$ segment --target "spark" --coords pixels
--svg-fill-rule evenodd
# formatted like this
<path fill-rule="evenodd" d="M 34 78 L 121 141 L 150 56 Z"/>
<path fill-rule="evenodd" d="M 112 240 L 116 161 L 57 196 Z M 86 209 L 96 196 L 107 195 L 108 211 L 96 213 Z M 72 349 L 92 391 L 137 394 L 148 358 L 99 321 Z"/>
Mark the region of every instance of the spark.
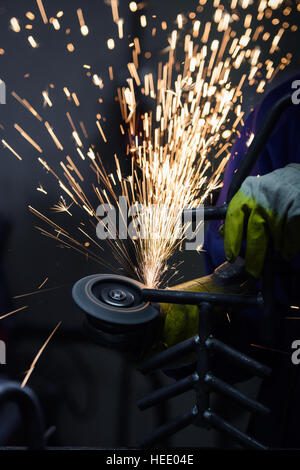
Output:
<path fill-rule="evenodd" d="M 53 18 L 52 22 L 51 22 L 55 30 L 59 30 L 60 28 L 60 24 L 57 18 Z"/>
<path fill-rule="evenodd" d="M 38 361 L 41 355 L 47 346 L 49 342 L 52 338 L 55 333 L 60 326 L 61 326 L 62 322 L 60 321 L 51 333 L 41 348 L 38 352 L 30 366 L 30 367 L 23 381 L 22 382 L 21 386 L 23 389 L 26 385 L 30 377 L 33 372 Z"/>
<path fill-rule="evenodd" d="M 38 46 L 38 45 L 34 38 L 32 38 L 34 37 L 30 35 L 29 37 L 28 35 L 28 41 L 30 45 L 34 48 L 37 48 Z"/>
<path fill-rule="evenodd" d="M 255 344 L 250 344 L 251 347 L 259 348 L 260 349 L 267 350 L 273 352 L 277 352 L 283 354 L 289 354 L 288 352 L 277 349 Z"/>
<path fill-rule="evenodd" d="M 73 91 L 72 96 L 73 100 L 76 106 L 78 107 L 80 106 L 80 102 L 79 101 L 76 93 L 74 92 Z"/>
<path fill-rule="evenodd" d="M 69 100 L 71 98 L 71 94 L 67 87 L 64 87 L 63 90 Z"/>
<path fill-rule="evenodd" d="M 14 126 L 17 131 L 21 134 L 23 138 L 27 140 L 39 153 L 42 153 L 43 151 L 39 145 L 22 129 L 19 125 L 15 123 Z"/>
<path fill-rule="evenodd" d="M 10 21 L 11 27 L 12 30 L 17 33 L 21 31 L 21 29 L 19 21 L 17 18 L 13 17 Z"/>
<path fill-rule="evenodd" d="M 9 316 L 13 315 L 13 314 L 23 310 L 27 308 L 28 308 L 28 306 L 24 306 L 22 307 L 17 309 L 5 314 L 1 316 L 0 315 L 0 320 L 1 320 Z"/>
<path fill-rule="evenodd" d="M 133 1 L 129 3 L 129 7 L 132 12 L 136 12 L 138 8 L 137 5 L 137 3 Z"/>
<path fill-rule="evenodd" d="M 45 190 L 41 184 L 40 184 L 38 188 L 37 186 L 37 191 L 41 192 L 46 195 L 48 194 L 46 190 Z"/>
<path fill-rule="evenodd" d="M 38 289 L 40 289 L 45 285 L 49 278 L 47 277 L 46 277 L 43 282 L 39 285 Z"/>
<path fill-rule="evenodd" d="M 108 49 L 113 50 L 115 47 L 115 43 L 114 39 L 111 38 L 107 40 L 107 45 Z"/>
<path fill-rule="evenodd" d="M 72 43 L 68 43 L 67 46 L 67 50 L 70 52 L 74 52 L 75 48 L 73 44 Z"/>
<path fill-rule="evenodd" d="M 13 299 L 17 299 L 29 296 L 38 294 L 55 290 L 59 289 L 66 286 L 58 286 L 60 287 L 46 288 L 48 289 L 38 290 L 34 291 L 18 295 L 14 296 Z"/>
<path fill-rule="evenodd" d="M 109 66 L 109 77 L 111 81 L 114 79 L 113 67 L 111 66 Z"/>
<path fill-rule="evenodd" d="M 53 105 L 51 100 L 50 99 L 47 91 L 43 91 L 42 94 L 42 95 L 45 101 L 44 102 L 44 103 L 49 105 L 49 107 L 52 107 Z"/>
<path fill-rule="evenodd" d="M 118 24 L 118 34 L 120 39 L 122 39 L 124 37 L 124 33 L 123 28 L 124 21 L 123 19 L 119 19 Z"/>
<path fill-rule="evenodd" d="M 111 0 L 111 5 L 113 20 L 116 23 L 118 23 L 119 19 L 118 6 L 118 0 Z"/>
<path fill-rule="evenodd" d="M 1 141 L 5 147 L 9 149 L 19 160 L 22 160 L 22 157 L 7 143 L 3 138 Z"/>
<path fill-rule="evenodd" d="M 98 119 L 96 122 L 96 124 L 102 137 L 104 142 L 107 143 L 107 140 L 104 133 L 101 125 Z"/>
<path fill-rule="evenodd" d="M 39 9 L 42 19 L 45 25 L 46 24 L 48 23 L 48 19 L 44 8 L 42 0 L 36 0 L 37 5 Z"/>
<path fill-rule="evenodd" d="M 147 19 L 145 15 L 141 15 L 140 19 L 140 23 L 143 28 L 145 28 L 147 25 Z"/>
<path fill-rule="evenodd" d="M 59 213 L 63 213 L 65 212 L 71 216 L 72 216 L 72 213 L 68 210 L 72 207 L 73 203 L 67 204 L 64 198 L 62 196 L 60 200 L 60 201 L 52 207 L 52 210 Z"/>
<path fill-rule="evenodd" d="M 246 145 L 248 148 L 251 144 L 255 136 L 256 135 L 252 132 L 249 137 L 246 143 Z"/>
<path fill-rule="evenodd" d="M 35 18 L 35 16 L 32 12 L 28 11 L 25 16 L 30 20 L 33 21 Z"/>
<path fill-rule="evenodd" d="M 177 20 L 178 28 L 181 29 L 182 29 L 183 25 L 183 18 L 182 14 L 178 14 L 177 16 Z"/>
<path fill-rule="evenodd" d="M 72 134 L 73 137 L 76 142 L 76 144 L 80 147 L 84 146 L 83 145 L 76 130 L 74 130 Z"/>
<path fill-rule="evenodd" d="M 88 139 L 88 135 L 84 124 L 81 120 L 79 123 L 83 134 L 86 139 Z"/>
<path fill-rule="evenodd" d="M 63 146 L 62 145 L 54 133 L 54 132 L 49 123 L 47 121 L 43 124 L 45 124 L 45 126 L 53 140 L 58 149 L 62 151 L 63 150 Z"/>
<path fill-rule="evenodd" d="M 80 26 L 81 33 L 83 36 L 87 36 L 89 33 L 89 29 L 87 25 L 85 23 L 83 15 L 82 10 L 80 7 L 78 10 L 77 8 L 77 13 Z"/>

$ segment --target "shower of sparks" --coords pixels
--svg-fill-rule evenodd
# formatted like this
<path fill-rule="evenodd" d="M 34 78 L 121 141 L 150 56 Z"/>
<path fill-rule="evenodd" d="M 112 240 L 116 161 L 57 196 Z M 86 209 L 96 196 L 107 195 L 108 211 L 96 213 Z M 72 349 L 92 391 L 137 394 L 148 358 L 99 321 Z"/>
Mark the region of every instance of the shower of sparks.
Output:
<path fill-rule="evenodd" d="M 144 237 L 130 240 L 137 262 L 132 257 L 122 238 L 107 240 L 116 261 L 148 286 L 155 287 L 165 282 L 170 260 L 185 238 L 189 225 L 184 226 L 181 239 L 177 239 L 177 229 L 184 208 L 192 208 L 207 201 L 213 190 L 222 187 L 222 177 L 234 140 L 243 121 L 243 88 L 251 87 L 259 94 L 263 93 L 267 84 L 291 62 L 292 54 L 280 52 L 280 41 L 287 31 L 297 31 L 296 25 L 291 25 L 287 20 L 292 9 L 279 0 L 261 0 L 254 3 L 250 0 L 231 0 L 229 10 L 218 0 L 213 1 L 213 13 L 209 21 L 203 21 L 202 11 L 209 2 L 201 0 L 187 17 L 181 12 L 170 24 L 155 15 L 147 16 L 143 10 L 144 3 L 129 2 L 129 9 L 134 16 L 138 10 L 141 27 L 149 29 L 153 37 L 161 29 L 168 38 L 162 49 L 156 72 L 142 73 L 139 69 L 141 57 L 150 58 L 154 56 L 149 47 L 143 51 L 138 37 L 131 38 L 128 45 L 132 56 L 127 66 L 130 78 L 116 91 L 123 121 L 120 125 L 121 134 L 128 136 L 127 155 L 132 161 L 130 174 L 122 175 L 122 160 L 114 155 L 116 170 L 108 175 L 99 153 L 88 138 L 84 122 L 73 120 L 70 113 L 65 113 L 72 129 L 70 139 L 74 145 L 74 156 L 61 158 L 57 169 L 53 163 L 49 164 L 44 154 L 37 159 L 45 170 L 56 179 L 59 189 L 69 202 L 61 196 L 58 203 L 50 206 L 54 212 L 72 215 L 77 235 L 73 235 L 41 212 L 30 206 L 31 211 L 49 226 L 49 230 L 37 227 L 42 234 L 102 265 L 109 266 L 98 253 L 103 250 L 100 241 L 93 238 L 90 233 L 100 221 L 96 214 L 95 195 L 97 204 L 109 203 L 119 209 L 118 196 L 125 196 L 129 206 L 142 204 L 145 210 L 134 219 L 135 227 L 143 227 Z M 119 17 L 118 0 L 105 0 L 111 8 L 112 20 L 118 32 L 105 43 L 110 51 L 118 47 L 118 41 L 127 38 L 125 21 Z M 84 57 L 81 65 L 90 81 L 100 92 L 105 86 L 105 79 L 114 80 L 113 67 L 109 66 L 107 75 L 97 73 Z M 65 147 L 52 128 L 25 99 L 12 92 L 13 97 L 44 125 L 58 150 L 63 152 Z M 107 144 L 109 135 L 104 118 L 99 112 L 94 121 L 103 145 Z M 80 108 L 80 101 L 76 92 L 65 85 L 60 92 L 65 94 L 68 103 Z M 19 124 L 15 124 L 16 130 L 40 153 L 44 152 L 31 136 L 27 134 Z M 78 8 L 77 13 L 81 33 L 84 37 L 89 31 L 84 19 L 82 9 Z M 55 93 L 40 90 L 45 102 L 51 108 L 55 108 Z M 85 193 L 86 174 L 85 167 L 91 169 L 91 194 Z M 150 103 L 146 112 L 140 112 L 141 94 Z M 44 23 L 49 22 L 41 1 L 36 0 Z M 63 15 L 56 14 L 56 19 L 51 18 L 54 34 L 59 28 L 58 18 Z M 66 47 L 70 53 L 76 48 L 70 38 Z M 19 154 L 2 139 L 2 143 L 21 160 Z M 33 48 L 37 47 L 36 41 L 29 35 L 28 40 Z M 82 212 L 84 222 L 78 222 L 78 210 Z M 273 34 L 266 30 L 266 24 L 272 24 Z M 11 27 L 18 29 L 17 24 L 12 17 Z M 254 135 L 250 135 L 247 145 L 251 144 Z M 77 240 L 78 231 L 85 241 Z M 25 15 L 30 20 L 34 19 L 29 12 Z M 40 184 L 39 191 L 44 192 Z"/>
<path fill-rule="evenodd" d="M 23 389 L 26 385 L 30 377 L 33 372 L 38 361 L 43 352 L 52 338 L 59 327 L 61 326 L 62 322 L 59 322 L 47 339 L 35 357 L 28 371 L 27 372 L 25 377 L 23 381 L 22 382 L 21 386 Z"/>

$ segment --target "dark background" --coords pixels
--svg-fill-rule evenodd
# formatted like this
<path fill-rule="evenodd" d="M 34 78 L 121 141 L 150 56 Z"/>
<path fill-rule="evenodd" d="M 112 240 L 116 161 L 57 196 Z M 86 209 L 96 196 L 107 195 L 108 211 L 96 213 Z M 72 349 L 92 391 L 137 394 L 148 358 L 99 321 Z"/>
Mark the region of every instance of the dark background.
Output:
<path fill-rule="evenodd" d="M 29 204 L 53 218 L 58 223 L 66 221 L 67 216 L 53 214 L 48 208 L 58 201 L 59 194 L 56 180 L 46 173 L 37 160 L 38 152 L 20 136 L 12 125 L 17 122 L 44 150 L 42 157 L 56 169 L 59 161 L 67 155 L 78 162 L 71 136 L 71 128 L 65 114 L 69 110 L 74 121 L 83 120 L 90 140 L 94 142 L 108 168 L 113 169 L 112 157 L 115 152 L 121 157 L 126 143 L 120 139 L 119 125 L 120 119 L 119 106 L 114 100 L 116 89 L 128 77 L 127 64 L 131 59 L 128 44 L 134 36 L 139 36 L 145 50 L 152 50 L 152 59 L 142 61 L 142 71 L 153 71 L 161 50 L 166 44 L 166 37 L 159 33 L 155 39 L 139 26 L 138 14 L 130 14 L 127 0 L 120 0 L 119 10 L 124 22 L 125 39 L 118 41 L 116 28 L 113 24 L 110 7 L 99 0 L 72 1 L 60 0 L 43 1 L 48 17 L 55 16 L 60 9 L 64 11 L 61 31 L 54 31 L 53 26 L 43 24 L 35 0 L 0 1 L 0 47 L 6 50 L 0 58 L 0 75 L 7 85 L 7 104 L 0 107 L 0 138 L 4 138 L 24 158 L 21 163 L 6 149 L 0 148 L 0 214 L 9 220 L 11 232 L 3 254 L 3 263 L 10 297 L 36 290 L 45 277 L 50 277 L 45 288 L 59 287 L 54 290 L 12 301 L 3 310 L 29 305 L 29 309 L 19 312 L 3 324 L 8 332 L 8 365 L 1 367 L 1 372 L 21 382 L 33 358 L 54 326 L 62 319 L 63 324 L 41 358 L 30 380 L 30 384 L 40 396 L 47 411 L 48 425 L 57 425 L 57 431 L 53 438 L 54 444 L 92 446 L 134 445 L 137 437 L 150 431 L 156 422 L 152 412 L 138 412 L 134 400 L 148 391 L 151 385 L 116 353 L 102 349 L 87 341 L 81 330 L 82 316 L 71 299 L 71 288 L 74 282 L 87 275 L 107 270 L 43 237 L 33 228 L 38 221 L 28 210 Z M 178 13 L 194 11 L 197 1 L 149 0 L 144 8 L 148 18 L 153 14 L 170 24 L 174 22 Z M 216 434 L 190 428 L 180 433 L 171 442 L 176 445 L 212 445 L 218 443 Z M 32 105 L 53 127 L 56 134 L 65 147 L 63 152 L 57 150 L 46 129 L 10 95 L 13 90 Z M 300 60 L 297 55 L 298 33 L 286 37 L 280 44 L 281 51 L 294 53 L 292 65 L 277 77 L 270 87 L 290 76 L 298 69 Z M 185 255 L 182 274 L 187 280 L 204 274 L 201 256 L 190 252 Z M 86 75 L 83 63 L 92 65 L 92 70 L 105 80 L 105 86 L 100 92 Z M 188 393 L 185 398 L 173 400 L 171 416 L 190 407 L 192 395 Z M 103 126 L 109 142 L 105 145 L 100 138 L 95 125 L 95 116 L 98 112 L 106 119 Z M 81 7 L 91 34 L 84 38 L 80 33 L 76 11 Z M 77 108 L 68 102 L 62 90 L 64 86 L 77 93 L 81 106 Z M 246 113 L 257 103 L 259 98 L 253 91 L 248 90 L 244 102 Z M 16 16 L 20 21 L 23 31 L 15 33 L 9 29 L 9 18 Z M 53 108 L 43 107 L 42 90 L 48 90 L 54 104 Z M 36 14 L 32 31 L 25 30 L 24 25 L 31 22 L 25 19 L 26 10 Z M 255 396 L 258 382 L 252 381 L 242 386 Z M 106 39 L 115 37 L 117 46 L 114 51 L 107 51 Z M 30 33 L 40 45 L 38 49 L 32 49 L 26 41 Z M 108 65 L 114 65 L 115 82 L 108 81 Z M 66 51 L 68 41 L 76 45 L 73 54 Z M 47 191 L 47 197 L 36 190 L 40 182 Z M 245 427 L 245 415 L 236 414 L 236 419 Z M 291 23 L 298 24 L 298 17 L 288 18 Z M 65 28 L 71 28 L 70 36 L 66 36 Z M 25 73 L 30 73 L 30 78 L 24 78 Z M 163 382 L 169 382 L 168 378 L 162 377 Z M 53 82 L 55 89 L 48 88 Z M 111 258 L 108 251 L 105 256 Z"/>

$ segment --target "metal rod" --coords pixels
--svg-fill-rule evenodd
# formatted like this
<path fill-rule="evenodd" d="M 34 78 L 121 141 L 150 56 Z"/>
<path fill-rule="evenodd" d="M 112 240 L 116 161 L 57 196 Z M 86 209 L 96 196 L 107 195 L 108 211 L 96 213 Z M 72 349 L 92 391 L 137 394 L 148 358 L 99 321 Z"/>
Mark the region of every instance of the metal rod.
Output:
<path fill-rule="evenodd" d="M 19 407 L 22 418 L 22 421 L 25 425 L 25 432 L 29 450 L 43 450 L 45 445 L 44 434 L 44 425 L 42 412 L 37 397 L 31 389 L 27 387 L 22 388 L 20 384 L 13 382 L 4 382 L 0 384 L 0 404 L 7 402 L 16 403 Z"/>
<path fill-rule="evenodd" d="M 270 411 L 268 408 L 259 403 L 259 402 L 248 397 L 225 382 L 220 379 L 209 373 L 206 375 L 204 380 L 207 386 L 213 390 L 220 393 L 225 396 L 228 397 L 237 402 L 245 408 L 250 411 L 265 415 L 267 415 Z"/>
<path fill-rule="evenodd" d="M 210 349 L 226 355 L 239 364 L 243 366 L 248 369 L 252 370 L 254 374 L 262 378 L 271 375 L 271 370 L 268 366 L 263 365 L 255 360 L 220 341 L 214 338 L 209 338 L 206 342 L 206 346 Z"/>
<path fill-rule="evenodd" d="M 210 302 L 216 305 L 227 305 L 259 307 L 263 307 L 263 300 L 261 296 L 243 296 L 235 294 L 219 294 L 203 292 L 179 291 L 176 290 L 150 289 L 145 288 L 140 291 L 142 296 L 145 301 L 149 301 L 163 303 L 185 304 L 198 305 L 202 302 Z"/>
<path fill-rule="evenodd" d="M 186 353 L 194 351 L 196 347 L 197 343 L 199 339 L 197 335 L 196 337 L 191 338 L 173 346 L 158 354 L 150 358 L 145 361 L 139 366 L 139 370 L 144 374 L 151 372 L 160 367 L 174 360 L 182 357 Z"/>
<path fill-rule="evenodd" d="M 251 172 L 261 152 L 264 148 L 271 134 L 274 130 L 275 126 L 281 115 L 292 103 L 290 94 L 289 94 L 278 101 L 269 112 L 257 132 L 251 144 L 244 155 L 236 172 L 233 176 L 231 182 L 227 195 L 227 205 L 239 189 L 246 178 Z"/>
<path fill-rule="evenodd" d="M 232 439 L 238 442 L 244 446 L 244 447 L 252 449 L 256 449 L 267 450 L 267 447 L 251 437 L 239 430 L 219 416 L 211 411 L 207 410 L 204 414 L 204 418 L 209 424 L 209 425 L 225 434 L 229 435 Z"/>
<path fill-rule="evenodd" d="M 195 373 L 178 381 L 175 383 L 157 390 L 156 390 L 147 396 L 137 401 L 137 405 L 140 410 L 144 410 L 157 404 L 161 402 L 179 395 L 193 388 L 199 379 L 198 373 Z"/>
<path fill-rule="evenodd" d="M 170 436 L 183 429 L 195 421 L 198 413 L 197 407 L 196 406 L 187 412 L 178 416 L 170 422 L 156 429 L 151 435 L 140 442 L 138 446 L 140 448 L 145 448 L 149 447 L 165 438 Z"/>
<path fill-rule="evenodd" d="M 170 402 L 164 401 L 156 405 L 155 412 L 156 417 L 155 422 L 158 427 L 162 425 L 170 420 L 171 411 Z M 163 388 L 163 381 L 159 372 L 154 372 L 147 377 L 148 381 L 151 383 L 151 387 L 152 391 L 157 390 Z M 168 447 L 172 446 L 172 442 L 170 438 L 163 439 L 161 442 L 162 447 Z"/>
<path fill-rule="evenodd" d="M 227 204 L 223 204 L 225 205 L 217 206 L 210 206 L 204 207 L 204 220 L 216 220 L 223 219 L 225 218 L 228 206 Z M 199 209 L 197 208 L 193 208 L 191 209 L 185 209 L 183 212 L 183 216 L 184 220 L 185 220 L 193 222 L 197 222 L 197 217 Z M 202 209 L 200 209 L 201 214 L 202 213 Z"/>

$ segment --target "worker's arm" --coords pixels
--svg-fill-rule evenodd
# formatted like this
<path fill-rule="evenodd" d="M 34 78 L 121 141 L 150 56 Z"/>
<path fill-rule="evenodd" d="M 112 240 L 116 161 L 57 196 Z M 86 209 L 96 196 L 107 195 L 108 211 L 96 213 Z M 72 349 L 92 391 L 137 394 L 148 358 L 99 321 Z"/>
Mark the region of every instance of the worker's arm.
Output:
<path fill-rule="evenodd" d="M 268 246 L 273 247 L 285 260 L 290 261 L 300 250 L 300 164 L 293 163 L 261 177 L 248 177 L 230 203 L 223 228 L 225 253 L 228 261 L 233 262 L 241 252 L 242 240 L 246 239 L 245 260 L 246 270 L 256 278 L 260 277 L 264 263 Z"/>

